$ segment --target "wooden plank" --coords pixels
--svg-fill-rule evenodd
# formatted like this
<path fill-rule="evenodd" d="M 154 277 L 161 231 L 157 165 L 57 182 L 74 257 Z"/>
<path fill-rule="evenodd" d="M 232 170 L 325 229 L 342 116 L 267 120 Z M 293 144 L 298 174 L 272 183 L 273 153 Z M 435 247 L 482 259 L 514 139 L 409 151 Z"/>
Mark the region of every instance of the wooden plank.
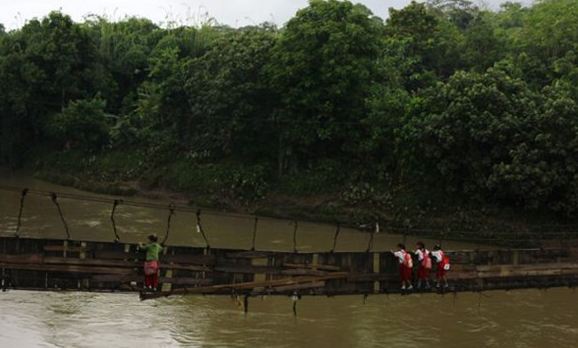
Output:
<path fill-rule="evenodd" d="M 283 267 L 290 268 L 315 268 L 319 270 L 332 271 L 342 271 L 341 267 L 332 265 L 318 264 L 314 265 L 310 264 L 304 264 L 286 263 L 282 263 Z"/>
<path fill-rule="evenodd" d="M 90 250 L 88 247 L 74 246 L 69 246 L 65 244 L 61 245 L 46 245 L 43 247 L 44 251 L 55 252 L 62 252 L 64 253 L 69 252 L 86 252 Z"/>
<path fill-rule="evenodd" d="M 0 263 L 4 263 L 37 264 L 42 263 L 44 256 L 41 254 L 20 254 L 16 255 L 10 254 L 0 254 Z"/>
<path fill-rule="evenodd" d="M 224 255 L 228 258 L 240 258 L 245 259 L 262 258 L 266 258 L 270 256 L 275 254 L 274 252 L 256 251 L 238 251 L 240 252 L 235 252 L 227 253 Z"/>
<path fill-rule="evenodd" d="M 325 287 L 326 282 L 324 281 L 314 281 L 314 282 L 292 285 L 278 286 L 267 289 L 265 290 L 269 293 L 269 290 L 276 292 L 288 292 L 298 290 L 312 289 L 317 288 L 321 288 Z"/>
<path fill-rule="evenodd" d="M 98 274 L 100 275 L 95 275 L 90 278 L 92 281 L 99 282 L 111 282 L 128 283 L 133 282 L 142 283 L 144 279 L 144 276 L 139 274 L 128 274 L 124 275 L 120 274 Z M 159 282 L 164 283 L 170 283 L 174 285 L 186 285 L 207 286 L 213 284 L 213 279 L 204 279 L 189 277 L 171 278 L 163 277 L 159 277 Z"/>
<path fill-rule="evenodd" d="M 330 273 L 327 272 L 318 270 L 310 269 L 291 269 L 289 270 L 283 270 L 279 272 L 279 273 L 283 275 L 304 276 L 306 275 L 311 276 L 324 276 Z"/>
<path fill-rule="evenodd" d="M 276 274 L 280 274 L 281 270 L 278 268 L 266 266 L 258 266 L 246 265 L 238 266 L 231 265 L 227 266 L 215 266 L 213 270 L 218 272 L 233 273 L 237 273 L 252 274 L 259 273 Z"/>
<path fill-rule="evenodd" d="M 160 266 L 161 269 L 183 270 L 185 270 L 197 272 L 211 272 L 215 270 L 211 268 L 212 267 L 193 265 L 189 265 L 169 264 L 161 263 Z"/>
<path fill-rule="evenodd" d="M 44 257 L 43 262 L 45 264 L 55 264 L 70 265 L 93 266 L 113 267 L 130 268 L 134 268 L 141 267 L 142 263 L 137 261 L 111 260 L 87 259 L 66 258 L 54 257 Z"/>
<path fill-rule="evenodd" d="M 57 265 L 35 264 L 22 264 L 0 263 L 0 267 L 8 269 L 21 270 L 31 270 L 52 272 L 73 273 L 100 273 L 105 274 L 109 273 L 122 274 L 130 273 L 131 269 L 124 268 L 110 267 L 96 267 L 69 265 Z"/>
<path fill-rule="evenodd" d="M 192 264 L 193 265 L 214 265 L 216 261 L 216 257 L 213 255 L 203 255 L 201 254 L 197 255 L 178 254 L 174 255 L 164 255 L 161 259 L 162 262 L 167 263 Z"/>
<path fill-rule="evenodd" d="M 144 260 L 145 256 L 144 252 L 140 253 L 130 252 L 115 251 L 101 250 L 95 250 L 93 253 L 95 259 L 123 260 L 133 260 L 135 259 L 140 260 Z"/>

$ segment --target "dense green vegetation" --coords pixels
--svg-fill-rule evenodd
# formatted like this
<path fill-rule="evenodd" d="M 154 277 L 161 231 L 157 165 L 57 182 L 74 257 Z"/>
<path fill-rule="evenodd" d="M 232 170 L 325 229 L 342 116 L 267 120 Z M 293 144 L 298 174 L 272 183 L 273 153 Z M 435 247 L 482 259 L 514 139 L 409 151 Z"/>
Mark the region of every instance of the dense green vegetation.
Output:
<path fill-rule="evenodd" d="M 434 0 L 425 4 L 413 3 L 400 10 L 391 9 L 387 21 L 376 17 L 364 6 L 336 0 L 311 0 L 309 7 L 301 10 L 281 29 L 269 24 L 236 29 L 215 25 L 161 28 L 145 19 L 133 18 L 113 23 L 97 17 L 78 24 L 57 11 L 40 20 L 33 20 L 17 31 L 0 30 L 0 164 L 16 167 L 34 165 L 38 170 L 110 183 L 136 181 L 149 187 L 162 187 L 207 197 L 209 204 L 247 204 L 275 194 L 299 196 L 324 195 L 349 205 L 363 205 L 375 212 L 463 204 L 547 211 L 573 218 L 578 206 L 578 2 L 574 0 L 542 0 L 529 7 L 506 2 L 498 12 L 481 9 L 464 0 Z"/>

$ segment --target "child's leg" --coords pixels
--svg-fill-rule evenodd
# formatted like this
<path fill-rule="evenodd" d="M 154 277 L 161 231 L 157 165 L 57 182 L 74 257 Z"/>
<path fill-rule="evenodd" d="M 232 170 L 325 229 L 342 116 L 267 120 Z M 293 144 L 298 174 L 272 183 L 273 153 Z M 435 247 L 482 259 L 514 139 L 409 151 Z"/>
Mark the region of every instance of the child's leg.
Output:
<path fill-rule="evenodd" d="M 144 283 L 145 287 L 149 288 L 152 284 L 151 277 L 150 275 L 145 275 L 145 279 Z"/>
<path fill-rule="evenodd" d="M 151 280 L 152 286 L 155 289 L 159 288 L 158 287 L 158 282 L 159 274 L 158 272 L 156 273 L 155 274 L 151 276 L 152 278 L 152 282 Z"/>

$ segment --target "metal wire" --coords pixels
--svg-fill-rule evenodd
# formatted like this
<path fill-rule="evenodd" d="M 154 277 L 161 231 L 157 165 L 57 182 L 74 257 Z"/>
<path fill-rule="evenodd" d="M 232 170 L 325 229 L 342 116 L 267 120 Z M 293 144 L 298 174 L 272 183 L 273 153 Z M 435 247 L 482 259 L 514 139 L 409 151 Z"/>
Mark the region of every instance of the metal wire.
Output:
<path fill-rule="evenodd" d="M 119 242 L 120 240 L 117 230 L 115 219 L 114 217 L 117 206 L 121 203 L 122 203 L 122 200 L 119 200 L 115 199 L 113 203 L 113 207 L 111 213 L 110 219 L 112 224 L 113 230 L 115 237 L 115 242 Z"/>
<path fill-rule="evenodd" d="M 161 244 L 164 245 L 168 239 L 170 232 L 171 228 L 171 224 L 172 218 L 175 213 L 175 211 L 173 203 L 170 203 L 168 209 L 169 207 L 169 214 L 167 220 L 167 227 L 166 231 L 165 236 Z"/>
<path fill-rule="evenodd" d="M 24 204 L 24 200 L 28 192 L 28 190 L 29 189 L 25 188 L 21 191 L 21 194 L 19 210 L 17 221 L 17 224 L 15 234 L 16 237 L 19 237 L 19 233 L 22 223 L 21 221 L 23 212 Z"/>
<path fill-rule="evenodd" d="M 56 205 L 61 221 L 63 224 L 67 236 L 67 240 L 70 240 L 70 233 L 68 225 L 64 218 L 62 211 L 62 210 L 58 201 L 57 194 L 53 192 L 50 195 L 52 202 Z"/>

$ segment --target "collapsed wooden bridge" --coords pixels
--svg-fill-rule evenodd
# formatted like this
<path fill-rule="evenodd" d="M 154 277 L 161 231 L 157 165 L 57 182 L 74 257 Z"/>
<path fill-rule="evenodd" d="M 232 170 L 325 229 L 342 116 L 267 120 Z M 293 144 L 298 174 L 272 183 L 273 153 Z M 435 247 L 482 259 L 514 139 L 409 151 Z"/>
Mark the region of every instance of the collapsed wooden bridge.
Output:
<path fill-rule="evenodd" d="M 379 294 L 400 293 L 397 262 L 391 252 L 333 252 L 307 253 L 255 251 L 176 246 L 168 246 L 161 258 L 161 291 L 153 293 L 141 293 L 141 299 L 147 299 L 182 294 L 236 295 L 241 296 L 277 295 L 318 295 Z M 98 291 L 105 292 L 140 292 L 142 285 L 142 265 L 143 253 L 138 251 L 136 244 L 8 237 L 1 237 L 0 242 L 1 285 L 3 289 Z M 572 287 L 578 285 L 578 260 L 574 249 L 566 248 L 488 250 L 484 251 L 466 250 L 446 252 L 452 258 L 452 270 L 448 276 L 452 292 L 527 288 Z"/>
<path fill-rule="evenodd" d="M 167 206 L 99 197 L 89 197 L 76 194 L 48 192 L 0 186 L 0 189 L 20 193 L 20 204 L 14 230 L 0 231 L 0 269 L 0 285 L 3 290 L 15 289 L 64 291 L 139 292 L 143 300 L 181 294 L 233 295 L 246 297 L 265 295 L 324 295 L 379 294 L 400 293 L 400 287 L 397 262 L 392 253 L 372 250 L 373 236 L 379 229 L 371 233 L 366 252 L 349 252 L 335 251 L 340 229 L 338 224 L 333 240 L 333 247 L 327 252 L 305 252 L 297 250 L 296 237 L 298 223 L 293 224 L 293 251 L 255 251 L 258 218 L 254 216 L 255 221 L 251 248 L 243 250 L 211 247 L 201 221 L 200 211 L 187 207 Z M 448 275 L 451 292 L 571 286 L 578 285 L 578 255 L 567 239 L 560 239 L 557 247 L 491 250 L 446 250 L 452 261 L 452 269 Z M 143 276 L 142 266 L 144 254 L 138 250 L 137 244 L 122 241 L 116 229 L 115 213 L 119 204 L 158 209 L 168 209 L 167 227 L 163 241 L 167 247 L 161 257 L 160 292 L 141 293 Z M 114 236 L 114 241 L 73 240 L 58 198 L 111 204 L 110 222 Z M 25 198 L 29 193 L 49 198 L 56 209 L 66 234 L 66 239 L 20 237 Z M 172 218 L 176 211 L 196 213 L 196 229 L 203 237 L 206 247 L 173 245 L 168 241 Z M 518 244 L 520 239 L 517 234 L 515 240 Z"/>

